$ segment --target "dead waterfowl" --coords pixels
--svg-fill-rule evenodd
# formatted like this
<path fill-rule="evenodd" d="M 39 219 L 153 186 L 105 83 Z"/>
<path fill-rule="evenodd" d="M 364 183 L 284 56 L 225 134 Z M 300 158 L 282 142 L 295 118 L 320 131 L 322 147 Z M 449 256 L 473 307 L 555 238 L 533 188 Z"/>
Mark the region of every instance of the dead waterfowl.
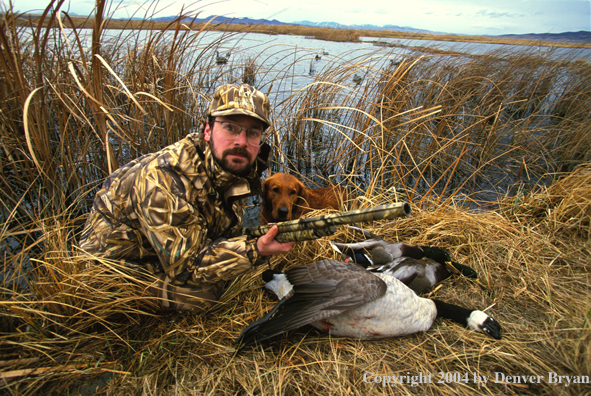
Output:
<path fill-rule="evenodd" d="M 367 231 L 356 227 L 349 227 L 365 233 L 366 240 L 350 243 L 344 243 L 330 242 L 334 250 L 341 254 L 342 260 L 351 260 L 371 271 L 391 274 L 419 294 L 432 287 L 454 274 L 460 274 L 469 278 L 477 279 L 477 273 L 472 268 L 453 261 L 447 251 L 438 247 L 423 246 L 389 241 Z"/>
<path fill-rule="evenodd" d="M 473 310 L 433 299 L 422 298 L 391 274 L 380 272 L 371 272 L 354 263 L 335 260 L 322 260 L 306 265 L 294 267 L 284 274 L 274 274 L 266 286 L 274 291 L 280 299 L 276 306 L 266 315 L 244 329 L 236 341 L 242 347 L 258 343 L 280 334 L 309 324 L 332 335 L 368 339 L 392 337 L 411 334 L 429 329 L 437 317 L 448 318 L 473 330 L 481 331 L 497 339 L 501 339 L 501 326 L 491 317 L 479 310 Z"/>

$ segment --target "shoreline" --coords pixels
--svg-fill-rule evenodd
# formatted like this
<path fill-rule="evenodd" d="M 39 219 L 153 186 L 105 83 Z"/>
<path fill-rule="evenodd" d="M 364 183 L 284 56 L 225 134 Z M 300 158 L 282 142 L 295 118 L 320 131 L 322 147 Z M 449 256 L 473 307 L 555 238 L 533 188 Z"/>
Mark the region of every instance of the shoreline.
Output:
<path fill-rule="evenodd" d="M 180 21 L 163 22 L 147 20 L 138 20 L 106 19 L 101 29 L 116 30 L 171 30 L 216 31 L 238 33 L 258 33 L 274 35 L 299 35 L 327 41 L 342 42 L 361 42 L 360 37 L 390 38 L 408 40 L 423 40 L 491 44 L 536 46 L 541 47 L 583 48 L 591 49 L 591 43 L 556 41 L 547 41 L 517 38 L 501 38 L 486 36 L 464 36 L 449 34 L 433 34 L 413 33 L 384 30 L 367 30 L 323 28 L 294 25 L 253 25 L 220 23 L 214 24 L 200 23 L 188 23 Z M 69 16 L 61 21 L 64 27 L 80 29 L 90 29 L 94 27 L 94 18 Z M 40 16 L 24 15 L 16 16 L 16 26 L 39 26 Z M 42 23 L 43 27 L 48 25 L 47 19 Z M 0 15 L 0 20 L 4 20 L 4 15 Z M 54 27 L 60 26 L 54 22 Z"/>

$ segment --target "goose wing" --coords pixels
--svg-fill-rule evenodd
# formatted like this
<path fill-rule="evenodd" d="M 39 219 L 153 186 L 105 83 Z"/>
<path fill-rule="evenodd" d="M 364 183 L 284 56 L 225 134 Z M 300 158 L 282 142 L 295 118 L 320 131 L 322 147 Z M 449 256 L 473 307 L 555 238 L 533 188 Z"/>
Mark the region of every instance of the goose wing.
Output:
<path fill-rule="evenodd" d="M 354 263 L 349 263 L 333 260 L 324 260 L 293 268 L 285 274 L 294 287 L 294 293 L 292 297 L 283 299 L 266 315 L 244 329 L 236 341 L 243 347 L 254 344 L 283 333 L 332 316 L 374 300 L 384 295 L 387 287 L 384 281 Z"/>

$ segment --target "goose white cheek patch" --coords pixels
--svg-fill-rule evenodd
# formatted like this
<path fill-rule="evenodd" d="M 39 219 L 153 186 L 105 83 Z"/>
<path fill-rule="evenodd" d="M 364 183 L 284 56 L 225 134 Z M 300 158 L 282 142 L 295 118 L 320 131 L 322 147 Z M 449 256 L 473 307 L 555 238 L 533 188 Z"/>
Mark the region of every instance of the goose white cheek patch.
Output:
<path fill-rule="evenodd" d="M 472 330 L 481 331 L 485 321 L 489 318 L 489 316 L 483 312 L 478 310 L 474 310 L 471 314 L 468 319 L 467 323 L 468 327 Z"/>
<path fill-rule="evenodd" d="M 282 274 L 274 274 L 273 279 L 265 284 L 265 288 L 266 288 L 276 294 L 279 299 L 281 299 L 287 295 L 293 289 L 293 285 L 288 281 L 286 275 Z"/>

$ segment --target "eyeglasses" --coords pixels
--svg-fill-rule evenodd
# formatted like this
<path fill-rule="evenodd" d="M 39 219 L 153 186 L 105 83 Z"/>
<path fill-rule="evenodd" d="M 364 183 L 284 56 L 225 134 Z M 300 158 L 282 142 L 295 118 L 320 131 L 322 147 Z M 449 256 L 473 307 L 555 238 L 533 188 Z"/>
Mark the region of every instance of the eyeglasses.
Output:
<path fill-rule="evenodd" d="M 220 131 L 223 137 L 228 140 L 234 140 L 240 135 L 242 131 L 246 131 L 246 140 L 249 145 L 258 147 L 262 145 L 263 130 L 260 128 L 244 128 L 238 124 L 228 121 L 221 121 L 215 120 L 214 122 L 220 123 L 221 125 Z"/>

